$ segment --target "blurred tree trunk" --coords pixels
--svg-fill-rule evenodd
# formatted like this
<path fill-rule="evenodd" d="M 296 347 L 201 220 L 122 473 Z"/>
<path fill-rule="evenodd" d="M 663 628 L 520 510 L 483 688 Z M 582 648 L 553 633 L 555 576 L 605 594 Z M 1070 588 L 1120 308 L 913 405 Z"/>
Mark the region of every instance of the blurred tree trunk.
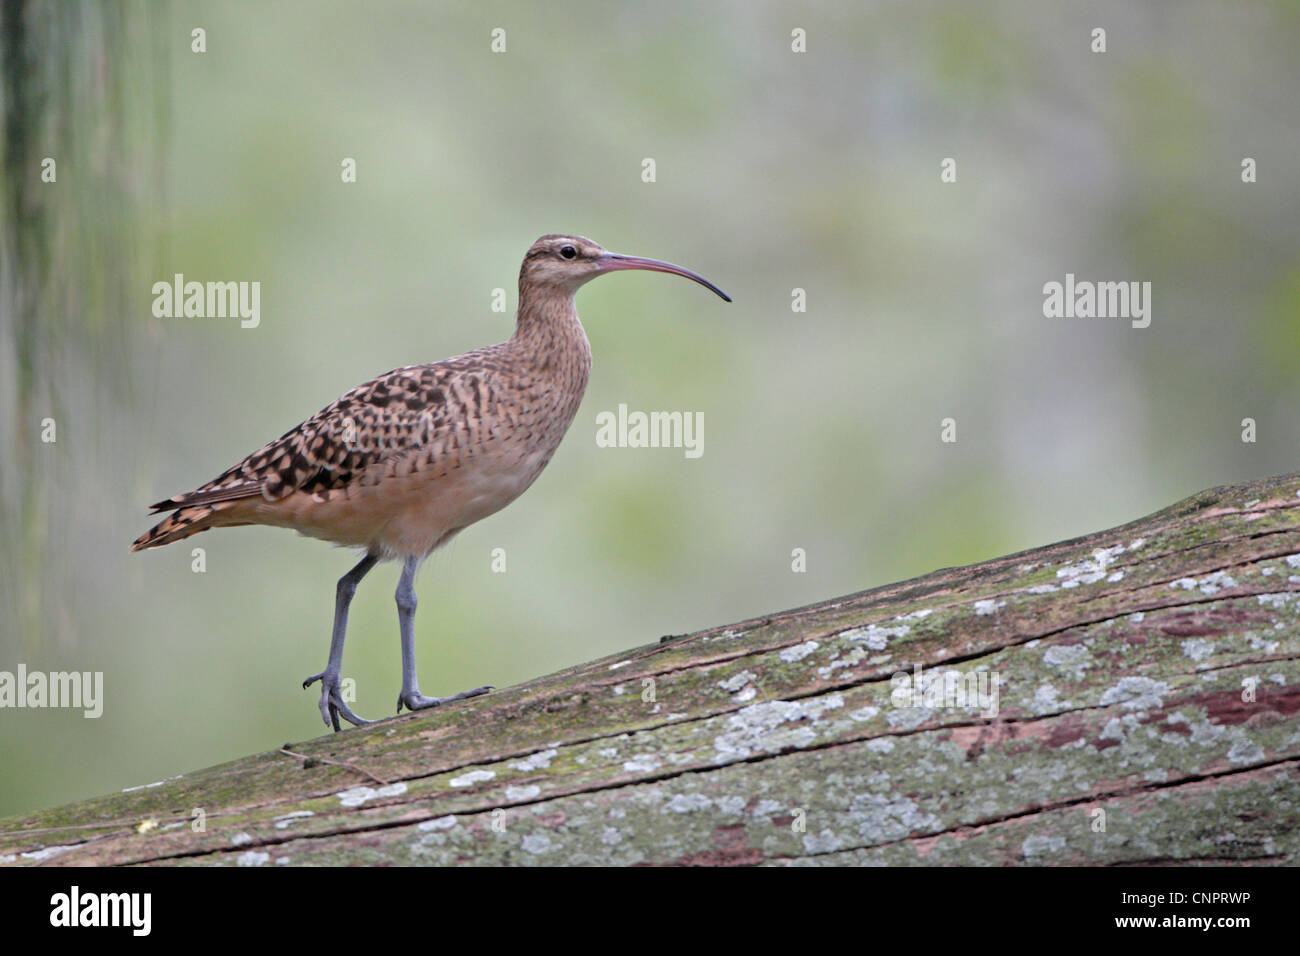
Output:
<path fill-rule="evenodd" d="M 68 594 L 51 595 L 46 587 L 61 571 L 50 544 L 75 534 L 75 525 L 57 492 L 70 490 L 69 472 L 74 466 L 90 470 L 96 457 L 97 413 L 105 423 L 129 400 L 139 303 L 147 259 L 137 235 L 140 222 L 152 219 L 162 187 L 162 159 L 156 143 L 165 117 L 166 40 L 155 6 L 137 2 L 67 3 L 48 0 L 0 0 L 0 104 L 3 110 L 0 191 L 0 431 L 6 453 L 0 463 L 0 561 L 0 600 L 18 612 L 6 618 L 20 628 L 22 649 L 30 654 L 50 631 L 50 610 L 64 607 Z M 42 421 L 53 419 L 57 441 L 42 441 Z M 73 435 L 80 438 L 74 454 L 67 451 Z"/>

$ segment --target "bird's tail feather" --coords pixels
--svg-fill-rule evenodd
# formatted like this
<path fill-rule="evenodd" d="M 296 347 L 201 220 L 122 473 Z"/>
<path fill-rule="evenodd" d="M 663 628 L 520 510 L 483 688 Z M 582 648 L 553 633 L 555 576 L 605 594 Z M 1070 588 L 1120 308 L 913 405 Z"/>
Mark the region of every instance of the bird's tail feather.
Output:
<path fill-rule="evenodd" d="M 214 526 L 241 523 L 222 519 L 221 511 L 226 510 L 221 506 L 229 507 L 229 502 L 216 505 L 199 505 L 183 507 L 170 514 L 160 522 L 133 542 L 130 548 L 132 552 L 165 545 L 204 531 Z"/>

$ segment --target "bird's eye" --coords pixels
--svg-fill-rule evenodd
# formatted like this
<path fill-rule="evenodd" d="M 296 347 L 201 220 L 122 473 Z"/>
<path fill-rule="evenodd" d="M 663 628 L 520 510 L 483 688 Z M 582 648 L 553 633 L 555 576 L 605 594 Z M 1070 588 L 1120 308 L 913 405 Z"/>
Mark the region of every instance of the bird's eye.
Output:
<path fill-rule="evenodd" d="M 572 260 L 576 258 L 577 254 L 576 248 L 572 245 L 565 245 L 559 250 L 562 257 L 567 260 Z"/>

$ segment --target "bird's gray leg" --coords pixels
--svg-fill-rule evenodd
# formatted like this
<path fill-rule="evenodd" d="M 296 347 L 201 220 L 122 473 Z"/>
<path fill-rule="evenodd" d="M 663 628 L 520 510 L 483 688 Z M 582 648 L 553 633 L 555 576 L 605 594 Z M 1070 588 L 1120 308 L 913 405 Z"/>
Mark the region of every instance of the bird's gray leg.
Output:
<path fill-rule="evenodd" d="M 342 660 L 347 624 L 348 611 L 358 583 L 378 561 L 378 554 L 367 554 L 359 563 L 338 580 L 336 592 L 336 603 L 330 651 L 326 669 L 321 673 L 308 678 L 302 683 L 305 689 L 318 680 L 322 681 L 322 689 L 319 707 L 325 723 L 336 731 L 340 730 L 340 716 L 357 726 L 371 722 L 354 714 L 343 699 L 340 687 Z"/>
<path fill-rule="evenodd" d="M 491 690 L 489 685 L 444 698 L 432 698 L 424 696 L 419 692 L 414 642 L 414 614 L 418 603 L 414 588 L 414 579 L 421 560 L 412 556 L 405 561 L 395 596 L 398 608 L 402 658 L 402 688 L 396 705 L 399 714 L 404 706 L 413 711 L 483 694 Z"/>

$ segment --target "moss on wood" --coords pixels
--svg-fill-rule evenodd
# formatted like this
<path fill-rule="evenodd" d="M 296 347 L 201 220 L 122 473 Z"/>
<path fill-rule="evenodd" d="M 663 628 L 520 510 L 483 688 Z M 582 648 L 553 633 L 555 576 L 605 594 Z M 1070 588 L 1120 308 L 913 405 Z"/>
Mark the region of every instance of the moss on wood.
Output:
<path fill-rule="evenodd" d="M 453 706 L 297 744 L 250 757 L 134 790 L 0 822 L 0 863 L 250 865 L 305 864 L 1133 864 L 1169 862 L 1297 862 L 1300 836 L 1300 475 L 1210 491 L 1121 528 L 791 611 L 662 641 Z M 997 677 L 997 713 L 967 700 L 904 707 L 893 675 L 918 667 L 953 686 Z"/>

